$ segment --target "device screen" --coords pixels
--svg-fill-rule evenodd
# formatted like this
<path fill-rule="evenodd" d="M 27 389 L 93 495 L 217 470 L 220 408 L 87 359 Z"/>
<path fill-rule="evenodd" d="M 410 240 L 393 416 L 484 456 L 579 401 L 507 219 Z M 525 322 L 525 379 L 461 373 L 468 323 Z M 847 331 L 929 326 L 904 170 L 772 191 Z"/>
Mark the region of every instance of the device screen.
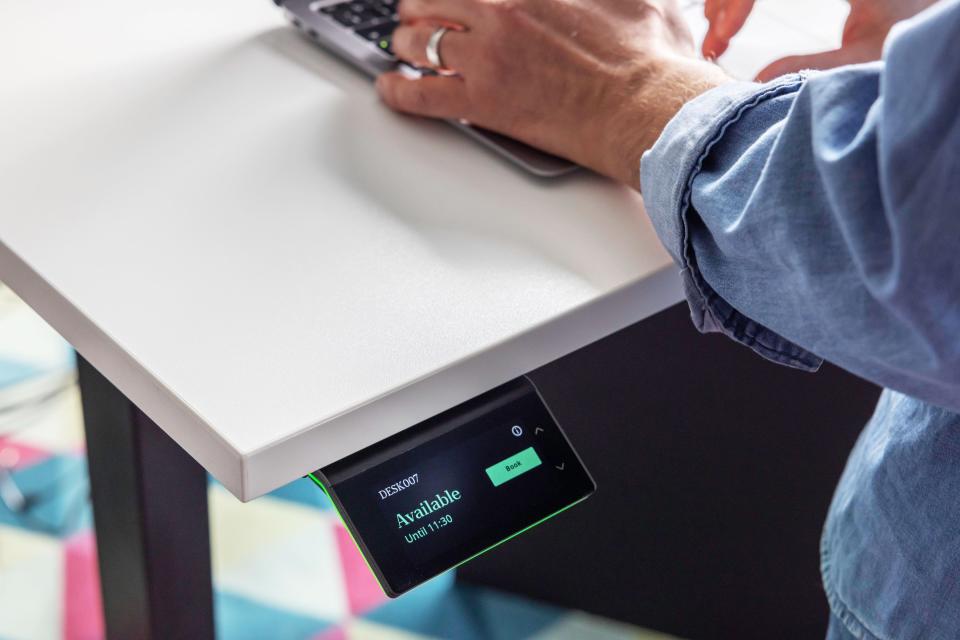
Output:
<path fill-rule="evenodd" d="M 530 382 L 520 378 L 317 472 L 387 594 L 393 597 L 475 556 L 591 495 L 596 485 Z"/>

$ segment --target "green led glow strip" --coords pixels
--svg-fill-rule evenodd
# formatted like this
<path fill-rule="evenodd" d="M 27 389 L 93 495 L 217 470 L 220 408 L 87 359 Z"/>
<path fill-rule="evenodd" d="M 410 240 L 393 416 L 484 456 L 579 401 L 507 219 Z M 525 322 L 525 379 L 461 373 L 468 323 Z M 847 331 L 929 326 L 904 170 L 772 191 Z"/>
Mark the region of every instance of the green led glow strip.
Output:
<path fill-rule="evenodd" d="M 376 582 L 383 592 L 385 596 L 389 597 L 380 581 L 376 579 L 376 575 L 369 563 L 366 556 L 362 551 L 359 544 L 353 534 L 350 527 L 347 525 L 343 516 L 340 512 L 335 503 L 319 479 L 314 476 L 313 473 L 306 474 L 321 490 L 330 502 L 334 509 L 337 513 L 344 527 L 364 561 L 372 575 L 374 575 Z"/>

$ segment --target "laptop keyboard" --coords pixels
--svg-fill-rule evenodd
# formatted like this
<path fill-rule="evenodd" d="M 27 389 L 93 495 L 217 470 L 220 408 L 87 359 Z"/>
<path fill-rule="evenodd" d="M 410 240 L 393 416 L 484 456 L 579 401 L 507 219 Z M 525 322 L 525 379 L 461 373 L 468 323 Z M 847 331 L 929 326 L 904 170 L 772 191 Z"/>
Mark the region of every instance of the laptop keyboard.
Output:
<path fill-rule="evenodd" d="M 392 46 L 392 35 L 399 23 L 397 8 L 398 0 L 345 0 L 340 2 L 320 7 L 317 11 L 352 31 L 358 36 L 370 42 L 390 57 L 394 57 Z M 687 0 L 684 8 L 703 4 L 703 0 Z"/>
<path fill-rule="evenodd" d="M 399 18 L 396 11 L 398 0 L 348 0 L 340 3 L 320 7 L 319 12 L 343 26 L 350 29 L 357 35 L 372 43 L 382 51 L 393 57 L 392 42 L 392 33 L 399 24 Z"/>

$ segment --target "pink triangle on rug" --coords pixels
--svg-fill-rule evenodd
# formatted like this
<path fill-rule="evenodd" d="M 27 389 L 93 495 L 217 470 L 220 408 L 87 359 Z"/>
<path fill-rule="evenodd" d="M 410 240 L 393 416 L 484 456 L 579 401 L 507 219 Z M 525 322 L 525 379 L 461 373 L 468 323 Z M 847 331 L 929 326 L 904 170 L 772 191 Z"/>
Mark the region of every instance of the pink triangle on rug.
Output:
<path fill-rule="evenodd" d="M 17 470 L 30 466 L 50 457 L 52 454 L 46 451 L 27 445 L 15 442 L 4 437 L 0 437 L 0 466 L 11 468 Z"/>
<path fill-rule="evenodd" d="M 317 635 L 311 637 L 310 640 L 347 640 L 348 637 L 343 627 L 337 626 L 325 630 Z"/>
<path fill-rule="evenodd" d="M 347 600 L 351 614 L 356 615 L 364 613 L 386 601 L 386 597 L 346 529 L 338 522 L 335 526 L 335 536 L 337 543 L 338 552 L 346 584 Z"/>
<path fill-rule="evenodd" d="M 65 561 L 64 625 L 63 634 L 64 640 L 100 640 L 105 636 L 95 540 L 93 532 L 89 530 L 80 533 L 67 540 L 64 546 L 66 556 Z"/>

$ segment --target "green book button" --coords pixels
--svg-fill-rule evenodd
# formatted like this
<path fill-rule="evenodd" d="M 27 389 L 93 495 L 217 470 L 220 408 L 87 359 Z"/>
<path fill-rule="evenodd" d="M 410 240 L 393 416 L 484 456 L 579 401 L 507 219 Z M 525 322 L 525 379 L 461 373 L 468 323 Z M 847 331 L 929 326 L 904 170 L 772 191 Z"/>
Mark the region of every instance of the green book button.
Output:
<path fill-rule="evenodd" d="M 498 486 L 540 465 L 541 461 L 533 447 L 529 447 L 487 468 L 486 472 L 494 486 Z"/>

